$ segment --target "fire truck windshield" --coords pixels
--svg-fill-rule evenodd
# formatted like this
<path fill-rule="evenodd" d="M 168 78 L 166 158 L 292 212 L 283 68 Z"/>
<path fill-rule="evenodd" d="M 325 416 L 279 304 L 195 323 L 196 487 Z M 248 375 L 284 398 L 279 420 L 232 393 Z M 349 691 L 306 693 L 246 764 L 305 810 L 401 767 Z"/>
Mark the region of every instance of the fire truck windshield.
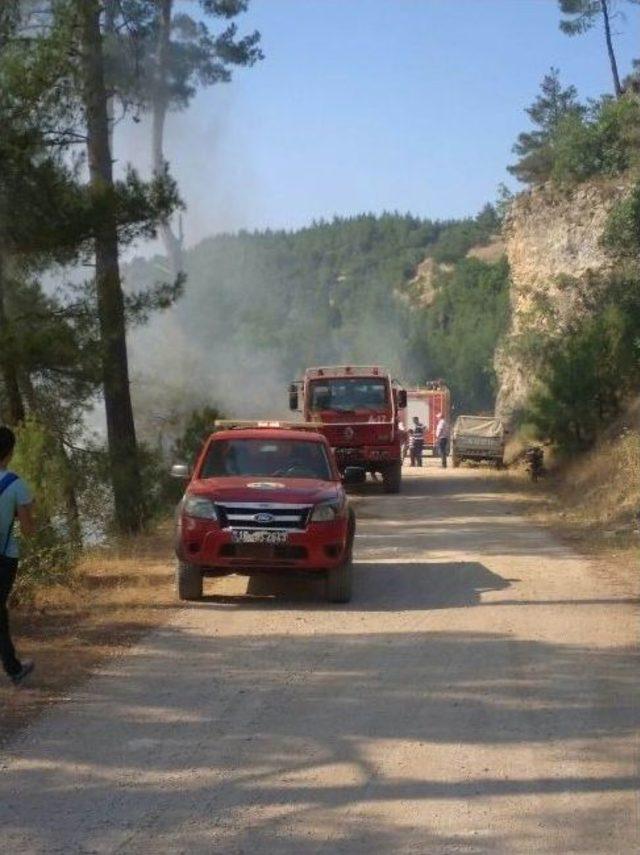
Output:
<path fill-rule="evenodd" d="M 204 478 L 243 476 L 253 477 L 258 476 L 304 478 L 331 480 L 332 476 L 324 445 L 317 441 L 267 439 L 262 440 L 252 439 L 215 440 L 210 443 L 199 477 Z"/>
<path fill-rule="evenodd" d="M 388 404 L 388 383 L 383 379 L 366 377 L 362 378 L 355 377 L 351 378 L 335 378 L 310 381 L 310 410 L 315 411 L 324 411 L 329 410 L 341 412 L 353 412 L 359 410 L 368 410 L 378 412 L 386 411 Z"/>

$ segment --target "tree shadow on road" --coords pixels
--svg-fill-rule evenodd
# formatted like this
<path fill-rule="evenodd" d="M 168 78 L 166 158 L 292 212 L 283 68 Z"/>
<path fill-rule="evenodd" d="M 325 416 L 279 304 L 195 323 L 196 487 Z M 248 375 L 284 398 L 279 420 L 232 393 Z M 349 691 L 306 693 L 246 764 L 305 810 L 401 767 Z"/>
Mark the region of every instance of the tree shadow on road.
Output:
<path fill-rule="evenodd" d="M 116 849 L 135 832 L 134 852 L 147 833 L 158 851 L 262 851 L 272 853 L 395 851 L 541 851 L 540 828 L 558 818 L 540 813 L 539 798 L 553 795 L 558 816 L 572 804 L 576 838 L 581 842 L 602 831 L 603 820 L 580 795 L 634 793 L 639 781 L 629 773 L 628 744 L 640 725 L 637 681 L 638 651 L 625 648 L 590 649 L 579 646 L 518 639 L 497 632 L 427 631 L 364 633 L 356 631 L 358 615 L 346 613 L 334 632 L 262 633 L 257 615 L 253 633 L 214 636 L 174 624 L 148 637 L 144 650 L 94 679 L 68 708 L 52 713 L 48 729 L 13 747 L 25 763 L 5 768 L 0 785 L 0 820 L 10 852 L 25 825 L 33 838 L 47 842 L 41 851 L 61 851 L 71 838 L 88 850 L 111 840 Z M 455 813 L 461 809 L 485 813 L 490 800 L 509 799 L 518 822 L 484 838 L 478 850 L 455 832 Z M 535 775 L 526 758 L 560 742 L 566 746 L 566 765 L 546 767 L 545 775 Z M 454 746 L 483 747 L 480 766 L 459 750 L 459 766 L 442 771 L 433 753 Z M 384 819 L 392 804 L 413 804 L 422 817 L 417 825 Z M 411 776 L 387 757 L 389 745 L 403 744 L 418 762 Z M 429 831 L 428 811 L 452 812 L 451 836 Z M 489 748 L 523 746 L 507 776 L 502 756 Z M 327 831 L 323 842 L 306 836 L 306 826 Z M 109 805 L 110 826 L 91 822 Z M 620 850 L 612 827 L 611 852 Z M 565 841 L 571 844 L 573 831 L 565 827 Z"/>
<path fill-rule="evenodd" d="M 354 591 L 352 601 L 348 604 L 334 606 L 324 603 L 324 583 L 322 578 L 303 578 L 267 573 L 248 579 L 246 595 L 213 593 L 205 595 L 202 602 L 221 606 L 236 605 L 244 609 L 305 607 L 314 608 L 333 608 L 341 612 L 364 611 L 369 612 L 395 610 L 424 610 L 473 606 L 479 604 L 483 593 L 506 589 L 511 583 L 478 562 L 456 562 L 434 563 L 421 562 L 401 563 L 356 563 L 354 567 Z"/>

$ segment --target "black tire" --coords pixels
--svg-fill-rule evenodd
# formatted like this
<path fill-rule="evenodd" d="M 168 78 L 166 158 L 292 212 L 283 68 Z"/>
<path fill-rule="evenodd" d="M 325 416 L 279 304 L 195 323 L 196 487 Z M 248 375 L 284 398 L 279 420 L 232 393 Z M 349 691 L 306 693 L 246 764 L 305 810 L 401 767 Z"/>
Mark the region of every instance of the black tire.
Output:
<path fill-rule="evenodd" d="M 327 573 L 326 582 L 326 598 L 329 603 L 346 603 L 350 601 L 352 594 L 352 585 L 353 565 L 350 551 L 342 563 L 335 568 L 330 569 Z"/>
<path fill-rule="evenodd" d="M 180 562 L 176 570 L 176 584 L 179 600 L 188 601 L 198 600 L 202 598 L 203 590 L 203 574 L 201 569 L 192 565 Z"/>
<path fill-rule="evenodd" d="M 400 492 L 402 476 L 402 471 L 401 464 L 391 464 L 382 472 L 383 482 L 383 492 L 389 494 L 396 494 Z"/>
<path fill-rule="evenodd" d="M 498 459 L 495 463 L 497 471 L 498 470 L 503 470 L 505 467 L 504 461 L 502 459 Z"/>
<path fill-rule="evenodd" d="M 327 571 L 326 582 L 326 598 L 328 602 L 335 603 L 346 603 L 351 600 L 352 592 L 353 562 L 353 550 L 355 535 L 356 520 L 352 510 L 350 512 L 348 542 L 345 556 L 342 563 L 337 567 Z"/>

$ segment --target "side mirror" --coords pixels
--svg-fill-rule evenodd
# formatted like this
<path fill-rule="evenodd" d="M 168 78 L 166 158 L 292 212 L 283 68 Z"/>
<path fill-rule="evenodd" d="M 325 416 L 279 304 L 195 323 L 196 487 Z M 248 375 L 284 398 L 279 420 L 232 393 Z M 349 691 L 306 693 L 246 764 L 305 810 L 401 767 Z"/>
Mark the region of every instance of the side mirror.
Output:
<path fill-rule="evenodd" d="M 342 483 L 347 486 L 355 486 L 366 482 L 366 472 L 363 468 L 355 466 L 347 466 L 342 477 Z"/>
<path fill-rule="evenodd" d="M 297 411 L 299 406 L 299 399 L 297 386 L 294 384 L 292 384 L 289 389 L 289 407 L 291 411 Z"/>
<path fill-rule="evenodd" d="M 190 467 L 185 463 L 175 463 L 171 468 L 170 473 L 171 477 L 176 479 L 185 480 L 189 479 L 190 475 Z"/>
<path fill-rule="evenodd" d="M 397 403 L 398 409 L 405 409 L 407 406 L 407 391 L 403 389 L 398 391 L 397 399 Z"/>

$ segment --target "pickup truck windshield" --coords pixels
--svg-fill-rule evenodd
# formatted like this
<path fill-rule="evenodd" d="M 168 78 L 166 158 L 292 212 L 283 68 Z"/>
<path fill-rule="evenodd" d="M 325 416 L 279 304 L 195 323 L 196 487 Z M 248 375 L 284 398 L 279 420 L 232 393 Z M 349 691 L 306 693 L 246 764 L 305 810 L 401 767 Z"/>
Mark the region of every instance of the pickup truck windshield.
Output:
<path fill-rule="evenodd" d="M 387 383 L 384 379 L 372 378 L 337 378 L 310 381 L 310 409 L 314 411 L 331 410 L 341 412 L 351 412 L 359 410 L 384 411 L 388 406 L 388 388 Z"/>
<path fill-rule="evenodd" d="M 261 439 L 213 440 L 210 444 L 200 472 L 199 478 L 246 476 L 251 477 L 276 477 L 309 478 L 323 480 L 332 480 L 332 474 L 324 446 L 316 441 L 269 439 Z"/>

